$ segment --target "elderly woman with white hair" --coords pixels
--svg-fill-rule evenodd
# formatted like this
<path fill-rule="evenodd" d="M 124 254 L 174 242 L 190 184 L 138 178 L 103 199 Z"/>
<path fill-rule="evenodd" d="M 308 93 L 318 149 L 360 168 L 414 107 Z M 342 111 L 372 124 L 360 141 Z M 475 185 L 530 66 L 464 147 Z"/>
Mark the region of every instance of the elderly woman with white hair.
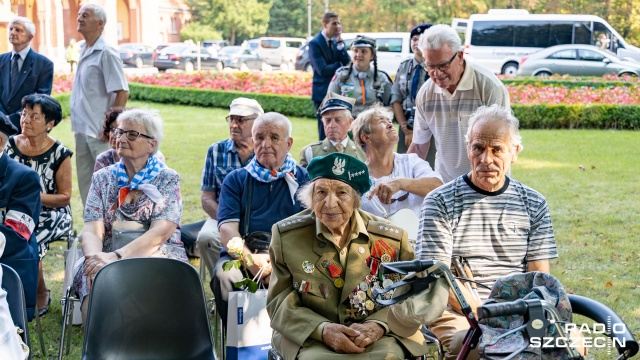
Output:
<path fill-rule="evenodd" d="M 385 217 L 392 215 L 402 209 L 410 209 L 419 217 L 422 204 L 425 196 L 432 190 L 443 184 L 440 178 L 432 169 L 428 163 L 414 154 L 400 154 L 393 152 L 399 138 L 397 133 L 393 126 L 393 114 L 390 109 L 379 106 L 374 106 L 358 115 L 351 127 L 355 142 L 365 151 L 369 177 L 372 183 L 371 190 L 363 195 L 362 209 L 375 215 Z"/>
<path fill-rule="evenodd" d="M 97 272 L 106 264 L 125 258 L 153 256 L 187 260 L 178 229 L 182 213 L 182 207 L 179 183 L 179 175 L 154 156 L 163 138 L 163 122 L 156 113 L 140 109 L 133 109 L 122 112 L 118 118 L 118 127 L 113 131 L 116 138 L 116 151 L 120 158 L 118 163 L 100 170 L 93 175 L 84 215 L 84 228 L 82 234 L 82 247 L 85 256 L 78 262 L 74 283 L 82 301 L 83 319 L 86 312 L 90 285 Z M 132 236 L 127 230 L 133 226 L 139 232 L 138 237 Z"/>

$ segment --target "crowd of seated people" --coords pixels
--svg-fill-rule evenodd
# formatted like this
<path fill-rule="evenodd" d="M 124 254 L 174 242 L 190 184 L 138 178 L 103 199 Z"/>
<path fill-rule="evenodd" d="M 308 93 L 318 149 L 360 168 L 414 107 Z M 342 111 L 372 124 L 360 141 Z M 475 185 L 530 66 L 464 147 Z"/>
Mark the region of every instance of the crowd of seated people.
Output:
<path fill-rule="evenodd" d="M 245 98 L 234 99 L 227 117 L 230 138 L 211 145 L 202 174 L 202 208 L 209 217 L 198 236 L 197 253 L 212 274 L 211 287 L 222 322 L 226 325 L 228 293 L 245 289 L 237 284 L 246 270 L 268 289 L 267 307 L 273 330 L 272 346 L 286 359 L 358 357 L 401 359 L 426 353 L 424 339 L 418 329 L 396 333 L 388 320 L 390 310 L 374 302 L 370 290 L 388 286 L 400 278 L 378 274 L 382 263 L 415 259 L 437 259 L 449 265 L 453 256 L 462 256 L 470 263 L 474 278 L 490 287 L 498 277 L 516 272 L 535 271 L 549 272 L 549 260 L 557 256 L 552 225 L 544 196 L 507 176 L 522 147 L 517 121 L 510 109 L 496 105 L 471 109 L 468 124 L 459 125 L 466 133 L 456 135 L 464 145 L 470 165 L 463 175 L 446 182 L 419 154 L 396 154 L 398 134 L 393 125 L 393 112 L 387 108 L 391 80 L 376 69 L 374 40 L 359 36 L 354 42 L 356 53 L 353 64 L 340 70 L 319 110 L 327 139 L 303 146 L 298 164 L 290 153 L 293 142 L 291 122 L 282 113 L 265 113 L 258 101 Z M 98 271 L 109 263 L 133 257 L 161 257 L 188 261 L 180 236 L 182 205 L 180 175 L 166 165 L 159 148 L 164 136 L 164 123 L 157 112 L 145 109 L 114 109 L 105 115 L 102 139 L 112 147 L 97 157 L 83 216 L 82 247 L 84 256 L 75 264 L 73 286 L 82 304 L 83 321 L 86 317 L 91 286 Z M 28 247 L 37 248 L 41 261 L 50 243 L 71 228 L 72 151 L 48 134 L 63 118 L 59 102 L 47 95 L 33 94 L 22 99 L 21 134 L 9 124 L 1 123 L 8 157 L 31 168 L 39 176 L 40 186 L 33 191 L 30 207 L 38 209 L 39 219 L 23 226 L 6 226 L 7 252 L 12 252 L 15 232 L 29 243 L 23 250 L 33 274 L 37 262 L 37 302 L 36 309 L 43 316 L 51 299 L 43 277 L 42 264 Z M 446 308 L 425 321 L 448 349 L 447 358 L 455 358 L 468 325 L 451 298 Z M 465 81 L 463 59 L 454 55 L 448 63 L 428 63 L 443 48 L 425 49 L 426 67 L 432 76 L 457 71 L 461 84 Z M 409 244 L 407 231 L 385 219 L 405 208 L 420 218 L 420 230 L 415 247 Z M 358 81 L 358 74 L 367 75 L 377 90 L 355 99 L 336 82 Z M 224 262 L 235 259 L 243 261 L 240 269 L 222 270 Z M 479 295 L 464 293 L 475 305 L 486 299 L 486 291 Z M 240 254 L 228 248 L 238 238 L 243 240 Z M 512 245 L 511 251 L 500 250 L 496 243 Z"/>

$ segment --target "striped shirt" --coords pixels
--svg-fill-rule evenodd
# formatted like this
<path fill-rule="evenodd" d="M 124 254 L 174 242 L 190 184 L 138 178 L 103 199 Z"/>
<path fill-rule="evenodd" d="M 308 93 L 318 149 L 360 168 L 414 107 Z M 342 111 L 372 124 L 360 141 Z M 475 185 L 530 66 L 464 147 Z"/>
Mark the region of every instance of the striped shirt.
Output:
<path fill-rule="evenodd" d="M 466 153 L 465 136 L 467 131 L 469 118 L 480 106 L 496 104 L 505 107 L 510 107 L 508 90 L 491 71 L 468 60 L 465 60 L 466 67 L 460 80 L 453 94 L 439 87 L 430 79 L 424 84 L 418 93 L 416 100 L 416 111 L 413 136 L 413 143 L 423 144 L 430 140 L 433 135 L 437 151 L 434 171 L 441 175 L 444 184 L 471 171 L 471 165 Z"/>
<path fill-rule="evenodd" d="M 203 170 L 201 190 L 215 193 L 217 201 L 225 176 L 234 170 L 244 167 L 247 163 L 253 159 L 254 153 L 249 156 L 246 163 L 242 163 L 240 156 L 235 146 L 234 142 L 230 139 L 226 139 L 215 143 L 210 146 L 207 153 Z"/>
<path fill-rule="evenodd" d="M 424 199 L 416 249 L 422 259 L 438 259 L 449 265 L 452 256 L 461 256 L 468 260 L 475 279 L 486 285 L 491 287 L 497 278 L 510 274 L 526 271 L 526 263 L 556 258 L 557 252 L 553 229 L 546 200 L 540 193 L 508 177 L 502 189 L 491 193 L 474 186 L 468 176 L 464 175 L 433 191 Z M 478 286 L 479 294 L 484 301 L 488 296 L 490 291 Z"/>

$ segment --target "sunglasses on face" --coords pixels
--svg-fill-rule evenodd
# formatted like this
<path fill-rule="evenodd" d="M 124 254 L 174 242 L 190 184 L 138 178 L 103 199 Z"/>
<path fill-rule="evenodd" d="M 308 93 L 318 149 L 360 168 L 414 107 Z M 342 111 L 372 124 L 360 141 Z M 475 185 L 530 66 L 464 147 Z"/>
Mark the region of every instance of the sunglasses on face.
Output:
<path fill-rule="evenodd" d="M 235 123 L 240 124 L 257 119 L 254 117 L 236 117 L 228 116 L 226 117 L 225 118 L 226 122 L 230 124 L 233 122 L 237 122 Z"/>
<path fill-rule="evenodd" d="M 128 130 L 126 131 L 119 128 L 115 128 L 112 130 L 117 139 L 123 135 L 126 135 L 126 138 L 130 141 L 134 141 L 138 139 L 141 136 L 148 139 L 154 139 L 154 138 L 145 134 L 143 134 L 137 131 L 132 130 Z"/>

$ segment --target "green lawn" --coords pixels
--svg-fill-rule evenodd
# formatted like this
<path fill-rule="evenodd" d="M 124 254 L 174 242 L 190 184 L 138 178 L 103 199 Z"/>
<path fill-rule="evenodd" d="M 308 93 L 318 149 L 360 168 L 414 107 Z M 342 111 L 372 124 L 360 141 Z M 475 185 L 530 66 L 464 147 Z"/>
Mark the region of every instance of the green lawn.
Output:
<path fill-rule="evenodd" d="M 640 203 L 640 187 L 636 181 L 640 172 L 638 149 L 640 142 L 640 132 L 588 130 L 527 130 L 522 132 L 524 149 L 512 171 L 513 177 L 539 191 L 547 197 L 555 229 L 560 258 L 552 262 L 552 273 L 558 277 L 569 291 L 590 297 L 608 305 L 618 312 L 632 329 L 636 338 L 640 337 L 640 283 L 637 279 L 640 268 L 640 250 L 638 246 Z M 169 166 L 181 174 L 181 192 L 183 200 L 183 223 L 205 219 L 205 213 L 200 209 L 199 190 L 202 167 L 208 146 L 214 142 L 228 137 L 228 127 L 223 118 L 228 114 L 226 110 L 150 104 L 150 108 L 157 108 L 165 121 L 165 138 L 161 146 Z M 45 277 L 54 298 L 49 314 L 42 318 L 48 358 L 56 358 L 61 327 L 61 310 L 59 302 L 63 277 L 62 242 L 52 244 L 52 249 L 44 259 Z M 292 118 L 294 143 L 292 153 L 297 158 L 301 147 L 317 139 L 316 120 Z M 69 121 L 64 121 L 52 131 L 52 135 L 73 149 L 74 143 Z M 70 359 L 79 359 L 81 355 L 82 333 L 80 327 L 74 327 Z M 75 216 L 75 227 L 81 231 L 82 205 L 75 186 L 72 205 Z M 30 328 L 34 358 L 43 358 L 33 324 Z M 145 106 L 140 103 L 130 102 L 130 106 Z"/>

